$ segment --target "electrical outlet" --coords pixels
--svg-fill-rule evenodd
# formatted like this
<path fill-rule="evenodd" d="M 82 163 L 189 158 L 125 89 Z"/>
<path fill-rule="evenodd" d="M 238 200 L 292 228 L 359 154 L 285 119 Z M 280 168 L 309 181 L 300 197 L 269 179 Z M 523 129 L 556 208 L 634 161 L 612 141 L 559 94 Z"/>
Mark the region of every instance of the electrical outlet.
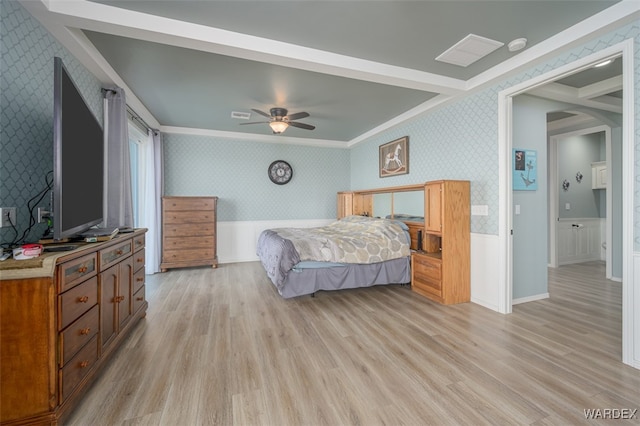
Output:
<path fill-rule="evenodd" d="M 37 223 L 43 223 L 47 222 L 47 218 L 49 217 L 49 211 L 45 210 L 45 208 L 39 207 L 38 206 L 37 213 Z"/>
<path fill-rule="evenodd" d="M 7 227 L 16 226 L 17 222 L 16 213 L 16 207 L 11 207 L 9 208 L 0 208 L 0 227 Z"/>

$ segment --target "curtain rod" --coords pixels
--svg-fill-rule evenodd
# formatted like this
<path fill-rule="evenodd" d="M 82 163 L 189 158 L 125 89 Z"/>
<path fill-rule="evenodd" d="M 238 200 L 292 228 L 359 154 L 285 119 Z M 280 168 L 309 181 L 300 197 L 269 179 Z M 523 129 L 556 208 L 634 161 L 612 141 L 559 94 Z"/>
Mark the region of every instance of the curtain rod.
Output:
<path fill-rule="evenodd" d="M 130 115 L 132 119 L 136 121 L 140 124 L 148 131 L 149 130 L 153 130 L 155 133 L 155 130 L 153 129 L 128 105 L 127 106 L 127 111 Z"/>
<path fill-rule="evenodd" d="M 153 133 L 158 132 L 150 126 L 127 104 L 126 106 L 127 112 L 131 117 L 131 119 L 135 120 L 136 121 L 141 125 L 143 126 L 144 130 L 148 131 L 151 130 L 155 132 Z M 101 88 L 101 91 L 104 95 L 106 92 L 110 92 L 116 94 L 117 92 L 116 90 L 109 88 Z"/>

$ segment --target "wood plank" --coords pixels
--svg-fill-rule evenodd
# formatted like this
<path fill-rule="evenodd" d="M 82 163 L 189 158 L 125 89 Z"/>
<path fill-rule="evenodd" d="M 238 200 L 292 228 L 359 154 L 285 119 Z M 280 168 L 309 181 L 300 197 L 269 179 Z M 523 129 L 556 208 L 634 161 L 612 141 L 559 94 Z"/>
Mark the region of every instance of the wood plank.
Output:
<path fill-rule="evenodd" d="M 394 285 L 330 292 L 286 300 L 279 296 L 258 262 L 222 265 L 217 269 L 191 268 L 147 277 L 148 314 L 130 336 L 66 425 L 105 424 L 335 425 L 340 424 L 585 424 L 584 409 L 640 408 L 640 371 L 621 363 L 621 284 L 604 279 L 604 262 L 562 266 L 549 272 L 549 299 L 515 305 L 511 315 L 502 315 L 471 303 L 443 306 L 413 293 L 408 286 Z"/>

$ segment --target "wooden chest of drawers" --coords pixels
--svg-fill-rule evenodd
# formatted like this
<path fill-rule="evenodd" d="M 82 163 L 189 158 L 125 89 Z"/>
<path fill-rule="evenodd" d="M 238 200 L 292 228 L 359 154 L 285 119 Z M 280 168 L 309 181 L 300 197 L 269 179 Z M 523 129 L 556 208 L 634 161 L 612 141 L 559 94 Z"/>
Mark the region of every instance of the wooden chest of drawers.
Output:
<path fill-rule="evenodd" d="M 105 243 L 81 244 L 77 250 L 59 254 L 44 253 L 41 257 L 43 264 L 51 264 L 53 269 L 45 271 L 34 262 L 33 271 L 15 262 L 30 262 L 8 260 L 4 262 L 0 284 L 0 338 L 0 424 L 57 424 L 69 414 L 110 357 L 140 318 L 146 315 L 144 263 L 145 228 L 129 234 L 122 234 Z"/>
<path fill-rule="evenodd" d="M 171 268 L 211 265 L 214 269 L 218 265 L 217 252 L 217 197 L 163 197 L 162 210 L 163 235 L 162 240 L 162 260 L 160 268 L 163 273 Z"/>

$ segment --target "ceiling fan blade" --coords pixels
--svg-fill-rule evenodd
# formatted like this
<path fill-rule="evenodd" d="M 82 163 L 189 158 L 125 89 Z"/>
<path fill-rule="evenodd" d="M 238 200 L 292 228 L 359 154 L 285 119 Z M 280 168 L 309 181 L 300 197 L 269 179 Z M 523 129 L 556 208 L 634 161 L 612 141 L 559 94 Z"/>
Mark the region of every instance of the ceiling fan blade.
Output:
<path fill-rule="evenodd" d="M 269 123 L 269 121 L 260 121 L 258 122 L 253 122 L 239 123 L 239 125 L 245 125 L 254 124 L 258 124 Z"/>
<path fill-rule="evenodd" d="M 308 130 L 314 130 L 315 128 L 315 126 L 303 123 L 289 121 L 288 124 L 291 126 L 300 128 Z"/>
<path fill-rule="evenodd" d="M 288 115 L 287 118 L 291 121 L 300 119 L 304 118 L 309 117 L 309 113 L 305 112 L 298 112 L 300 113 L 296 113 Z"/>
<path fill-rule="evenodd" d="M 268 118 L 271 118 L 271 115 L 269 114 L 264 112 L 257 109 L 252 109 L 252 111 L 253 111 Z"/>

